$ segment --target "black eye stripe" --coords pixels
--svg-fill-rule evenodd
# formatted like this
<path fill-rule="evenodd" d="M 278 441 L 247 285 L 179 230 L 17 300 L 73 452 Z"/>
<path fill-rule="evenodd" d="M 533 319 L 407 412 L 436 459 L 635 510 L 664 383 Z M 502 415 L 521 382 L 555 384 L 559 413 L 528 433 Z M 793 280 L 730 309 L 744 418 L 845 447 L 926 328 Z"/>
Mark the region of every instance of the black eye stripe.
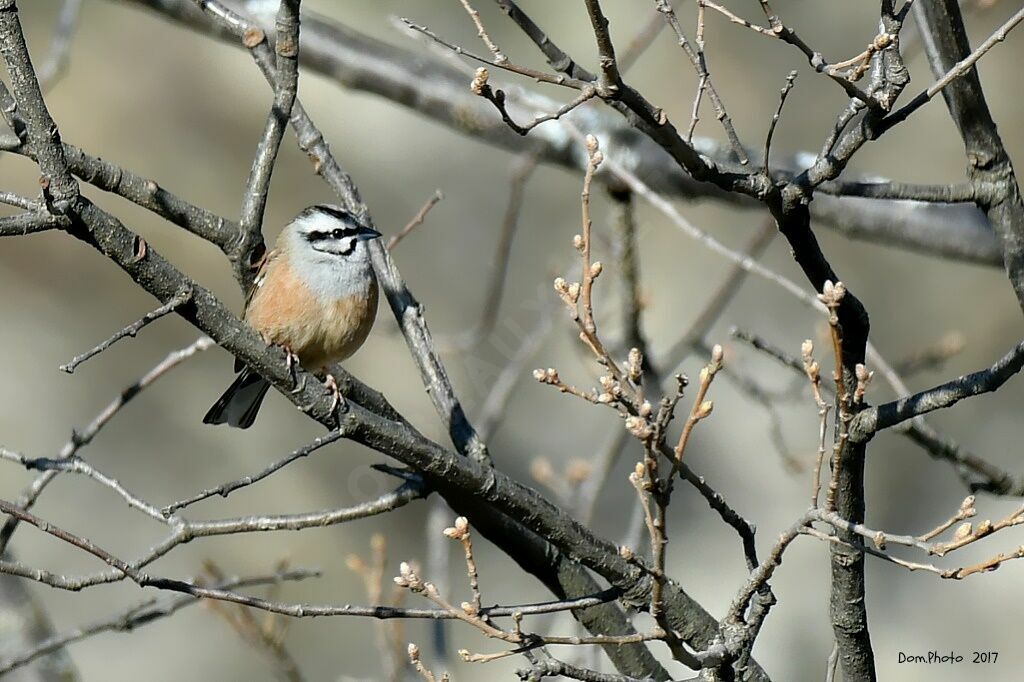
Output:
<path fill-rule="evenodd" d="M 310 242 L 317 242 L 329 239 L 342 239 L 348 237 L 352 237 L 358 234 L 358 228 L 337 228 L 330 231 L 313 230 L 307 233 L 305 238 Z"/>

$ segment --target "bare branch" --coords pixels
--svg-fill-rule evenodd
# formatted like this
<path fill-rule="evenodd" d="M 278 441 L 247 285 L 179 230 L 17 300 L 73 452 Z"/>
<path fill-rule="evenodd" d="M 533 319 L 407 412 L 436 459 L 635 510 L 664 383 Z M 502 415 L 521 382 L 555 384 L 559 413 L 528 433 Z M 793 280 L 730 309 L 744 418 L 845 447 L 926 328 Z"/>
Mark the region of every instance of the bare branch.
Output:
<path fill-rule="evenodd" d="M 497 118 L 489 115 L 490 106 L 468 91 L 464 72 L 439 59 L 390 45 L 331 21 L 312 16 L 304 18 L 303 30 L 310 38 L 303 50 L 303 65 L 334 79 L 345 86 L 365 90 L 414 109 L 463 133 L 468 116 L 474 121 L 473 137 L 516 152 L 522 150 L 522 139 Z M 898 246 L 936 255 L 995 266 L 1001 264 L 1001 250 L 982 213 L 971 208 L 818 196 L 810 207 L 815 219 L 851 238 Z M 646 179 L 656 191 L 675 196 L 706 196 L 736 205 L 737 198 L 691 178 L 653 142 L 611 114 L 588 110 L 586 128 L 614 140 L 634 161 L 637 175 Z M 131 0 L 180 22 L 239 46 L 238 38 L 206 22 L 189 0 Z M 543 125 L 531 132 L 531 146 L 542 160 L 583 171 L 585 163 L 557 130 L 547 134 Z M 541 47 L 551 63 L 578 75 L 593 78 L 554 45 L 544 33 L 509 0 L 497 0 L 500 8 L 511 15 Z M 730 152 L 708 138 L 694 141 L 716 160 L 726 160 Z M 544 100 L 544 104 L 530 107 L 530 111 L 553 111 L 560 105 L 533 93 L 530 101 Z M 272 17 L 261 11 L 256 15 L 266 28 L 272 23 Z M 787 161 L 788 168 L 798 168 L 800 156 Z M 783 169 L 774 167 L 772 176 L 779 177 Z M 739 205 L 756 205 L 742 200 Z"/>
<path fill-rule="evenodd" d="M 618 89 L 621 79 L 616 59 L 615 50 L 609 32 L 609 23 L 601 8 L 599 0 L 584 0 L 589 16 L 597 44 L 601 74 L 599 87 L 609 92 L 613 92 Z"/>
<path fill-rule="evenodd" d="M 697 0 L 701 5 L 713 10 L 724 16 L 730 21 L 767 37 L 779 39 L 795 47 L 803 53 L 811 67 L 827 76 L 842 87 L 850 97 L 858 99 L 870 107 L 878 107 L 879 103 L 875 99 L 855 85 L 851 80 L 839 73 L 841 64 L 830 64 L 822 55 L 811 48 L 790 28 L 784 25 L 778 17 L 767 8 L 765 12 L 769 19 L 770 29 L 752 23 L 738 16 L 728 9 L 710 0 Z M 763 1 L 761 7 L 766 7 Z"/>
<path fill-rule="evenodd" d="M 424 222 L 426 217 L 429 212 L 444 196 L 441 190 L 435 190 L 434 194 L 430 197 L 413 218 L 397 233 L 388 240 L 387 249 L 389 251 L 393 250 L 398 244 L 403 239 Z"/>
<path fill-rule="evenodd" d="M 121 339 L 127 337 L 135 338 L 139 331 L 152 322 L 173 312 L 180 306 L 188 302 L 191 297 L 191 291 L 185 290 L 174 297 L 168 302 L 148 313 L 138 320 L 130 324 L 107 339 L 85 353 L 77 356 L 67 363 L 60 366 L 61 371 L 72 374 L 79 365 L 102 352 Z"/>
<path fill-rule="evenodd" d="M 958 475 L 971 492 L 984 491 L 999 495 L 1024 496 L 1024 477 L 1016 477 L 1002 470 L 967 450 L 951 439 L 940 434 L 919 416 L 891 427 L 922 448 L 933 458 L 947 461 L 953 465 Z M 731 332 L 731 336 L 746 343 L 799 373 L 805 373 L 801 361 L 760 337 L 735 328 Z"/>
<path fill-rule="evenodd" d="M 1024 7 L 1012 16 L 997 29 L 977 48 L 967 56 L 959 61 L 936 81 L 905 105 L 885 119 L 882 124 L 885 129 L 893 126 L 901 122 L 956 80 L 971 72 L 978 60 L 998 44 L 1004 41 L 1010 32 L 1024 20 Z"/>
<path fill-rule="evenodd" d="M 277 156 L 296 98 L 298 75 L 299 27 L 299 0 L 280 0 L 276 24 L 276 77 L 271 84 L 274 90 L 274 100 L 262 133 L 247 181 L 242 203 L 238 236 L 228 254 L 234 268 L 236 278 L 244 293 L 250 289 L 264 251 L 262 225 L 269 187 Z M 242 33 L 242 41 L 258 62 L 257 49 L 267 40 L 262 29 L 249 27 Z M 215 3 L 199 2 L 199 7 L 230 25 L 236 20 L 229 15 L 230 11 L 219 7 Z"/>
<path fill-rule="evenodd" d="M 947 81 L 942 91 L 950 113 L 964 143 L 967 160 L 967 174 L 973 183 L 996 189 L 986 197 L 979 197 L 977 204 L 985 213 L 999 239 L 1004 268 L 1022 309 L 1024 311 L 1024 203 L 1011 161 L 989 110 L 977 71 L 971 60 L 982 53 L 981 48 L 972 52 L 958 3 L 947 0 L 937 0 L 930 3 L 915 3 L 913 10 L 927 38 L 925 45 L 931 67 L 939 82 Z M 1018 12 L 981 47 L 992 47 L 995 38 L 1019 23 L 1024 16 L 1024 8 Z M 962 74 L 959 78 L 947 79 L 948 74 Z M 973 64 L 964 70 L 960 64 Z"/>
<path fill-rule="evenodd" d="M 73 431 L 72 436 L 57 455 L 56 460 L 68 460 L 74 457 L 81 448 L 91 442 L 98 432 L 130 401 L 164 375 L 197 353 L 207 349 L 213 345 L 213 340 L 203 337 L 183 349 L 173 352 L 134 383 L 126 388 L 80 432 Z M 48 470 L 37 477 L 17 500 L 17 506 L 23 510 L 30 509 L 48 484 L 57 476 L 58 470 Z M 18 524 L 18 517 L 14 516 L 6 521 L 0 531 L 0 553 L 6 548 Z M 177 295 L 178 291 L 168 296 L 168 301 Z"/>
<path fill-rule="evenodd" d="M 139 628 L 172 615 L 183 608 L 199 603 L 198 598 L 188 595 L 180 595 L 162 598 L 152 598 L 107 617 L 74 628 L 47 638 L 33 647 L 14 656 L 0 661 L 0 675 L 4 675 L 33 661 L 40 657 L 60 650 L 67 646 L 106 632 L 130 633 Z M 216 583 L 215 587 L 226 590 L 269 584 L 275 584 L 285 581 L 296 581 L 319 576 L 319 572 L 300 569 L 292 569 L 264 576 L 230 578 Z"/>
<path fill-rule="evenodd" d="M 990 368 L 966 375 L 932 388 L 861 412 L 851 425 L 851 438 L 857 441 L 867 440 L 875 433 L 932 411 L 949 407 L 963 399 L 998 390 L 1002 385 L 1024 367 L 1024 342 L 1021 342 Z"/>
<path fill-rule="evenodd" d="M 78 184 L 70 174 L 57 128 L 46 106 L 25 41 L 15 0 L 0 0 L 0 46 L 11 80 L 11 86 L 20 111 L 25 118 L 27 141 L 36 156 L 42 173 L 41 184 L 47 205 L 60 215 L 66 213 L 78 195 Z"/>
<path fill-rule="evenodd" d="M 699 81 L 698 91 L 691 124 L 687 134 L 687 140 L 691 141 L 698 117 L 699 105 L 702 93 L 706 91 L 710 100 L 730 142 L 731 148 L 739 162 L 745 165 L 749 160 L 725 107 L 712 82 L 702 45 L 702 40 L 698 42 L 698 49 L 694 50 L 681 26 L 669 0 L 655 0 L 656 10 L 664 15 L 666 21 L 676 35 L 678 43 L 696 71 Z M 699 3 L 702 11 L 704 5 Z"/>
<path fill-rule="evenodd" d="M 20 236 L 64 228 L 70 224 L 66 217 L 52 215 L 46 212 L 33 210 L 28 212 L 13 216 L 0 217 L 0 237 L 15 236 Z"/>

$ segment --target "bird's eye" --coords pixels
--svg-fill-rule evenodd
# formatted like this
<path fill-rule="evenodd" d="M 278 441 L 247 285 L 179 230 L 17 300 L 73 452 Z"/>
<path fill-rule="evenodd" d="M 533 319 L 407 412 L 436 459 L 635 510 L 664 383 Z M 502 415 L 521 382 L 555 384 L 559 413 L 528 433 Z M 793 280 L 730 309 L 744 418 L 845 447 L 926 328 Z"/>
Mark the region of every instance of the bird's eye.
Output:
<path fill-rule="evenodd" d="M 339 239 L 343 237 L 344 233 L 342 229 L 334 229 L 332 233 L 332 235 L 335 239 Z"/>

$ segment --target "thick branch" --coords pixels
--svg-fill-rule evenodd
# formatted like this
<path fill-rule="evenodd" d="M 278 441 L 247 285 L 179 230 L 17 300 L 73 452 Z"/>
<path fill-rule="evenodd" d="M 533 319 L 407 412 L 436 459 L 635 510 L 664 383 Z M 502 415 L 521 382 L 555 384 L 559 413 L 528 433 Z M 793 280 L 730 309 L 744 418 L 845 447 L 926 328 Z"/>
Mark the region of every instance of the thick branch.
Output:
<path fill-rule="evenodd" d="M 936 0 L 916 3 L 913 9 L 922 26 L 927 54 L 937 77 L 954 72 L 963 74 L 945 84 L 941 91 L 963 140 L 968 162 L 968 174 L 972 181 L 992 183 L 1001 189 L 992 196 L 977 202 L 999 237 L 1003 263 L 1022 310 L 1024 310 L 1024 203 L 1014 171 L 986 102 L 976 67 L 972 65 L 965 73 L 957 68 L 960 63 L 966 63 L 972 53 L 957 0 Z M 1024 9 L 1013 15 L 1016 22 L 1024 18 Z"/>

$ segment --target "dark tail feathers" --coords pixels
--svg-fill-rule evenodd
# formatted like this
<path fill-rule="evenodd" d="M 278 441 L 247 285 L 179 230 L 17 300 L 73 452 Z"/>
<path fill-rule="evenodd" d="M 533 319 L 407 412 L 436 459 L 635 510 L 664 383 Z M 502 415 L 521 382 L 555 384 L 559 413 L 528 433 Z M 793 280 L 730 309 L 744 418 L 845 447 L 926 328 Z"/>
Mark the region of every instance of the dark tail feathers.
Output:
<path fill-rule="evenodd" d="M 226 423 L 231 426 L 244 429 L 250 427 L 254 422 L 262 402 L 271 384 L 250 368 L 245 366 L 231 385 L 209 410 L 202 421 L 208 424 L 221 424 Z"/>

